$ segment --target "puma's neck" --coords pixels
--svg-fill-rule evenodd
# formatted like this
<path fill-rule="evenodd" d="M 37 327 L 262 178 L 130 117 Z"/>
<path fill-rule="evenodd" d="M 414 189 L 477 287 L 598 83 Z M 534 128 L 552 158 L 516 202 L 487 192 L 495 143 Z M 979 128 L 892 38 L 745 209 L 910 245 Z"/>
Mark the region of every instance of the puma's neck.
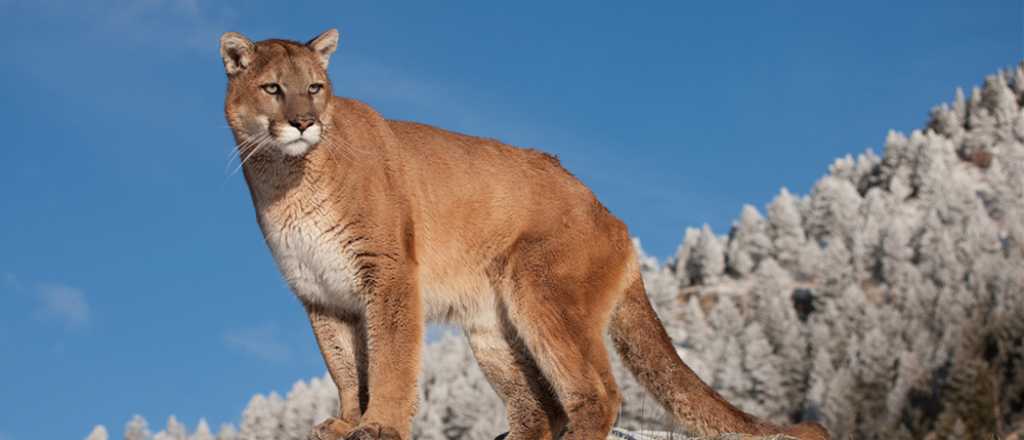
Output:
<path fill-rule="evenodd" d="M 277 152 L 268 152 L 265 156 L 255 157 L 244 165 L 245 177 L 257 209 L 268 207 L 292 199 L 303 194 L 307 195 L 317 192 L 322 185 L 318 176 L 323 166 L 315 161 L 315 151 L 311 151 L 306 155 L 299 157 L 283 157 Z M 325 145 L 319 145 L 313 150 L 318 150 Z"/>
<path fill-rule="evenodd" d="M 284 203 L 291 203 L 324 197 L 329 193 L 336 193 L 344 183 L 345 179 L 337 177 L 351 174 L 354 168 L 350 159 L 351 155 L 342 150 L 343 146 L 335 144 L 334 140 L 325 139 L 301 156 L 288 156 L 276 151 L 270 151 L 252 158 L 243 165 L 244 174 L 256 208 L 260 210 Z M 331 134 L 340 140 L 342 134 Z"/>

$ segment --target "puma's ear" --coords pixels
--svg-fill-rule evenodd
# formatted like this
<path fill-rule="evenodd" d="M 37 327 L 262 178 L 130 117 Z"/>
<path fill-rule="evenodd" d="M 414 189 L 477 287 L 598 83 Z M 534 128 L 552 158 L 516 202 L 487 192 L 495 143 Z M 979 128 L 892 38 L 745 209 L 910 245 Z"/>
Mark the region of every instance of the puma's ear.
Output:
<path fill-rule="evenodd" d="M 339 32 L 335 29 L 330 29 L 309 41 L 306 45 L 317 54 L 319 60 L 323 68 L 326 70 L 329 63 L 330 56 L 333 54 L 337 47 L 339 38 Z"/>
<path fill-rule="evenodd" d="M 233 76 L 245 69 L 251 62 L 254 56 L 255 46 L 251 41 L 241 34 L 233 32 L 227 32 L 220 37 L 220 52 L 228 75 Z"/>

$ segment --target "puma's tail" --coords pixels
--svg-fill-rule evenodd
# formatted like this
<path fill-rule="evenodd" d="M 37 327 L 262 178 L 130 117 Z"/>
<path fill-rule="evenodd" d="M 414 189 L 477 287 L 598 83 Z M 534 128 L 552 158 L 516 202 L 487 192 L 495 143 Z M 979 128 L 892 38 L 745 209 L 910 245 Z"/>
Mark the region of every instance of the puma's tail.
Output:
<path fill-rule="evenodd" d="M 785 434 L 807 440 L 826 440 L 830 438 L 828 432 L 817 423 L 803 423 L 788 427 L 780 427 L 760 420 L 733 406 L 699 378 L 679 357 L 670 339 L 647 298 L 642 279 L 638 276 L 628 289 L 624 297 L 613 313 L 610 328 L 611 337 L 620 356 L 631 372 L 687 430 L 704 435 L 715 435 L 723 433 L 742 433 L 758 435 Z"/>

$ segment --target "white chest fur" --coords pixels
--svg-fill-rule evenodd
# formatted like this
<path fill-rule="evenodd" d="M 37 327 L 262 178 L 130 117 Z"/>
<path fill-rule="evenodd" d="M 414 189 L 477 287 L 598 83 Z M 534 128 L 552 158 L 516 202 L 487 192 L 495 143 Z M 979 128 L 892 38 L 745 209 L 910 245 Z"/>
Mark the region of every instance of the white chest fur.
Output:
<path fill-rule="evenodd" d="M 361 312 L 363 308 L 362 301 L 356 293 L 357 283 L 352 259 L 342 246 L 343 237 L 324 233 L 336 225 L 324 219 L 315 217 L 300 218 L 290 222 L 276 222 L 264 216 L 264 236 L 281 273 L 294 293 L 305 302 L 355 313 Z"/>

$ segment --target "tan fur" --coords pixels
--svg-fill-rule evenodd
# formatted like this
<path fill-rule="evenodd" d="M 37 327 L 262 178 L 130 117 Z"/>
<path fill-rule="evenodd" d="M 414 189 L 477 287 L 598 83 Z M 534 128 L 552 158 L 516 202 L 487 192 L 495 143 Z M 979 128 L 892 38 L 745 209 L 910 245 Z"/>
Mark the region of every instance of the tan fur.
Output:
<path fill-rule="evenodd" d="M 785 430 L 760 421 L 729 405 L 680 361 L 646 298 L 627 228 L 598 202 L 592 193 L 549 155 L 415 123 L 386 120 L 361 102 L 333 96 L 325 68 L 337 42 L 337 33 L 330 30 L 305 45 L 276 39 L 254 43 L 233 32 L 222 37 L 222 54 L 230 81 L 224 111 L 236 138 L 260 226 L 286 281 L 305 305 L 328 368 L 340 390 L 341 412 L 315 429 L 316 439 L 409 438 L 416 407 L 416 386 L 425 321 L 443 321 L 463 326 L 480 366 L 509 409 L 510 439 L 604 439 L 614 422 L 621 401 L 602 338 L 608 327 L 628 366 L 689 429 L 709 434 L 729 431 L 753 433 L 789 432 L 807 439 L 829 438 L 817 424 Z"/>

